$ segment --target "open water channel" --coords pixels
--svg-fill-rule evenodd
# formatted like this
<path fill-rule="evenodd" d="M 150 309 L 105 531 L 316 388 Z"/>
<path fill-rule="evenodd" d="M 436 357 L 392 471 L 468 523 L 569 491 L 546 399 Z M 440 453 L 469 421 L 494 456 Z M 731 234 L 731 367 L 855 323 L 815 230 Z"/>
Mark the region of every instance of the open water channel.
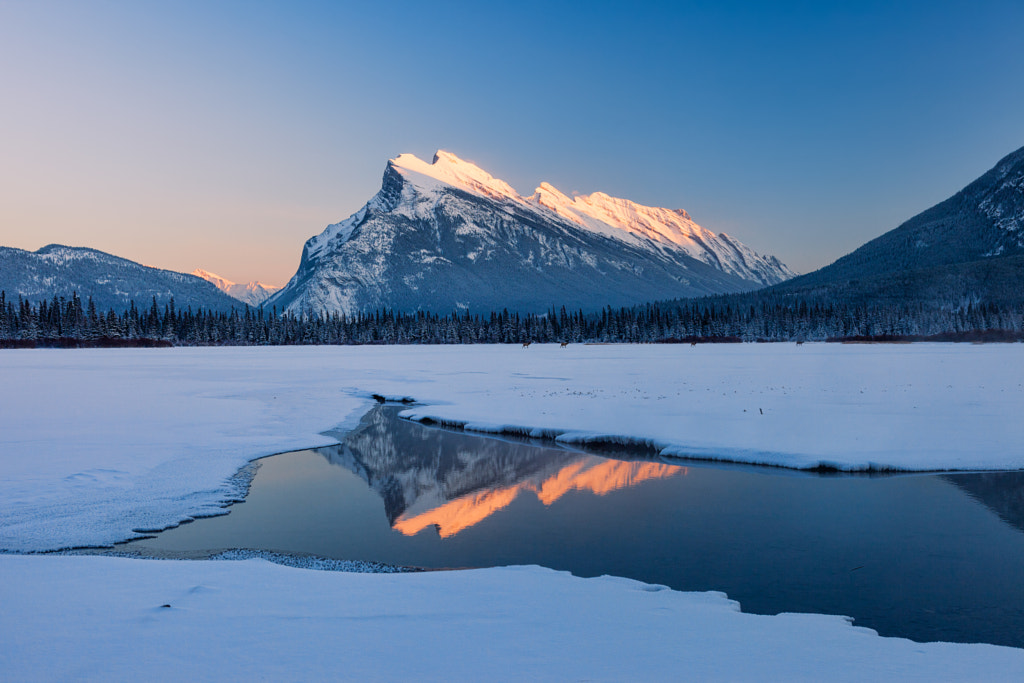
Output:
<path fill-rule="evenodd" d="M 282 454 L 261 460 L 245 503 L 232 506 L 228 515 L 199 520 L 120 547 L 148 554 L 196 556 L 233 547 L 433 568 L 537 564 L 586 577 L 611 574 L 686 590 L 722 590 L 753 613 L 812 612 L 847 615 L 882 634 L 926 641 L 986 642 L 1024 647 L 1024 472 L 873 476 L 808 474 L 779 469 L 690 464 L 622 453 L 591 454 L 535 442 L 493 438 L 421 425 L 397 418 L 400 407 L 377 406 L 337 446 Z"/>

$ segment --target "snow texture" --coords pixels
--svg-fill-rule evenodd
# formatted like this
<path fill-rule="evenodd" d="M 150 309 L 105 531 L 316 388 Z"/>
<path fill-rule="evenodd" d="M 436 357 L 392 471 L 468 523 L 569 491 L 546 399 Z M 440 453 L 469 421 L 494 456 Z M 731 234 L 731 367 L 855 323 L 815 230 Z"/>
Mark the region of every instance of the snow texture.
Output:
<path fill-rule="evenodd" d="M 1009 244 L 1019 248 L 1024 246 L 1024 237 L 1021 233 L 1021 229 L 1024 224 L 1024 170 L 1019 161 L 1015 164 L 1004 159 L 997 167 L 999 182 L 986 195 L 978 207 L 1004 234 L 1004 243 L 999 245 L 998 250 L 1001 254 Z"/>
<path fill-rule="evenodd" d="M 601 192 L 569 198 L 548 183 L 542 183 L 529 200 L 596 233 L 641 244 L 650 243 L 680 249 L 689 255 L 721 270 L 764 285 L 772 285 L 796 275 L 774 256 L 761 256 L 745 245 L 722 233 L 717 235 L 695 223 L 686 211 L 644 206 L 625 199 L 613 197 Z"/>
<path fill-rule="evenodd" d="M 396 347 L 271 347 L 110 350 L 11 350 L 0 353 L 0 372 L 6 388 L 0 401 L 0 551 L 35 551 L 110 544 L 198 517 L 225 513 L 223 505 L 244 495 L 248 482 L 242 467 L 252 459 L 279 452 L 334 443 L 324 430 L 353 428 L 377 395 L 419 400 L 402 415 L 483 431 L 533 435 L 573 443 L 606 442 L 652 446 L 664 454 L 803 468 L 826 466 L 844 470 L 1024 469 L 1024 345 L 915 345 L 738 344 L 734 345 L 579 345 Z"/>
<path fill-rule="evenodd" d="M 0 549 L 19 551 L 109 543 L 200 514 L 217 514 L 221 503 L 245 492 L 249 458 L 329 442 L 320 430 L 352 428 L 376 395 L 429 402 L 409 409 L 407 416 L 580 441 L 595 439 L 657 444 L 665 449 L 802 467 L 825 461 L 844 467 L 1020 467 L 1024 389 L 1023 345 L 978 346 L 925 344 L 906 346 L 744 345 L 700 346 L 368 347 L 11 351 L 0 354 L 5 391 L 0 403 Z M 625 579 L 584 579 L 537 567 L 392 574 L 312 570 L 380 571 L 383 567 L 300 559 L 287 567 L 241 552 L 224 553 L 218 561 L 170 561 L 87 556 L 0 555 L 0 670 L 8 680 L 323 680 L 680 680 L 1023 680 L 1024 650 L 987 645 L 920 644 L 852 626 L 846 617 L 803 614 L 750 615 L 721 593 L 682 593 Z"/>
<path fill-rule="evenodd" d="M 584 579 L 534 566 L 396 575 L 340 573 L 291 568 L 257 560 L 235 562 L 130 560 L 124 558 L 0 556 L 0 601 L 5 607 L 0 623 L 0 669 L 7 680 L 420 680 L 777 680 L 781 681 L 946 680 L 1012 681 L 1024 679 L 1024 650 L 980 644 L 916 643 L 903 639 L 878 637 L 874 631 L 852 626 L 845 617 L 802 614 L 749 615 L 720 593 L 682 593 L 625 579 L 607 577 Z"/>

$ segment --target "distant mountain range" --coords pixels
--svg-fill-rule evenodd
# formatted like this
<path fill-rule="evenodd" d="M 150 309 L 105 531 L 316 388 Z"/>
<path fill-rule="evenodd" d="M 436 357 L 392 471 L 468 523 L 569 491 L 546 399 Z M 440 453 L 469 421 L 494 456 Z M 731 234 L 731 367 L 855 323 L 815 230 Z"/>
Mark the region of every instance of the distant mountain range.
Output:
<path fill-rule="evenodd" d="M 8 247 L 0 247 L 0 288 L 10 302 L 20 296 L 33 302 L 60 297 L 70 299 L 76 292 L 84 303 L 90 296 L 99 311 L 127 309 L 132 300 L 139 309 L 148 309 L 154 298 L 162 309 L 173 298 L 177 309 L 228 310 L 241 307 L 240 302 L 224 293 L 211 283 L 196 276 L 150 267 L 94 249 L 56 245 L 48 245 L 34 252 Z"/>
<path fill-rule="evenodd" d="M 241 286 L 200 269 L 191 275 L 153 268 L 92 249 L 50 245 L 34 252 L 0 246 L 0 288 L 8 298 L 92 297 L 98 309 L 124 309 L 132 300 L 142 309 L 155 298 L 162 308 L 173 297 L 178 308 L 229 310 L 242 302 L 296 312 L 397 310 L 545 312 L 553 306 L 589 310 L 716 294 L 735 311 L 766 303 L 926 306 L 934 310 L 960 310 L 973 303 L 1024 306 L 1024 147 L 1011 154 L 960 192 L 823 268 L 798 278 L 775 257 L 761 256 L 725 234 L 715 234 L 694 223 L 684 211 L 653 208 L 601 194 L 569 198 L 545 182 L 528 198 L 474 165 L 440 151 L 430 165 L 408 154 L 387 163 L 381 190 L 360 211 L 306 242 L 298 272 L 280 292 L 256 282 Z M 943 326 L 941 315 L 928 329 Z"/>
<path fill-rule="evenodd" d="M 258 306 L 281 288 L 265 285 L 257 281 L 253 281 L 246 284 L 238 284 L 202 269 L 197 269 L 192 272 L 192 275 L 199 277 L 213 284 L 224 293 L 250 306 Z"/>
<path fill-rule="evenodd" d="M 785 280 L 794 274 L 775 257 L 760 255 L 727 235 L 712 233 L 693 222 L 685 211 L 648 207 L 599 193 L 571 199 L 545 182 L 528 198 L 482 169 L 441 150 L 429 164 L 407 153 L 387 162 L 381 189 L 361 210 L 306 242 L 296 276 L 266 303 L 291 312 L 323 311 L 351 313 L 382 308 L 404 311 L 499 311 L 542 312 L 554 306 L 591 310 L 664 298 L 747 291 Z"/>

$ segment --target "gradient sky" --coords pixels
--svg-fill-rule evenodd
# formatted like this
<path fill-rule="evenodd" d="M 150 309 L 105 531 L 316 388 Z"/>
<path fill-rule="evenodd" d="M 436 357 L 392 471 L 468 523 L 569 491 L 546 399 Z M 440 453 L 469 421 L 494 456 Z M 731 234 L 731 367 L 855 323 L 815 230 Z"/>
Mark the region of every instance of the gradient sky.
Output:
<path fill-rule="evenodd" d="M 283 2 L 61 2 L 0 0 L 0 245 L 34 250 L 48 243 L 90 246 L 147 264 L 182 271 L 201 267 L 233 280 L 283 284 L 294 273 L 305 240 L 355 211 L 378 190 L 387 159 L 408 151 L 428 160 L 438 147 L 477 163 L 525 194 L 545 179 L 567 193 L 602 191 L 646 204 L 686 209 L 698 223 L 779 257 L 801 273 L 820 267 L 952 194 L 1024 143 L 1024 2 L 691 3 Z"/>

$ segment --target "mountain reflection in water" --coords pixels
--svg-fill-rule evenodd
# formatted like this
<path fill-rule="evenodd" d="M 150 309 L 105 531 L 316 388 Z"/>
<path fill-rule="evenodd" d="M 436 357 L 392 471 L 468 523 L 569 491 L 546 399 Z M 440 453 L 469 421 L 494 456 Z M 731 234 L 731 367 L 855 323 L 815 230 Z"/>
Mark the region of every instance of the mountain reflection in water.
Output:
<path fill-rule="evenodd" d="M 333 464 L 344 466 L 365 480 L 384 500 L 386 516 L 393 529 L 411 536 L 432 525 L 442 538 L 452 537 L 506 507 L 523 493 L 533 493 L 547 507 L 571 491 L 586 491 L 601 495 L 649 480 L 688 474 L 688 468 L 655 462 L 623 461 L 558 449 L 540 448 L 535 444 L 459 434 L 395 420 L 388 407 L 378 406 L 363 418 L 358 428 L 342 436 L 342 444 L 315 450 Z"/>
<path fill-rule="evenodd" d="M 163 557 L 205 557 L 231 547 L 435 568 L 536 564 L 585 576 L 622 576 L 683 590 L 721 590 L 754 613 L 811 612 L 848 615 L 881 633 L 918 639 L 1024 645 L 1024 473 L 962 473 L 885 476 L 820 475 L 778 469 L 711 465 L 685 467 L 622 453 L 593 455 L 527 440 L 503 439 L 429 427 L 397 418 L 402 407 L 384 405 L 373 409 L 353 432 L 337 434 L 338 446 L 286 453 L 261 460 L 244 504 L 232 506 L 229 514 L 195 521 L 125 545 L 130 549 Z"/>

